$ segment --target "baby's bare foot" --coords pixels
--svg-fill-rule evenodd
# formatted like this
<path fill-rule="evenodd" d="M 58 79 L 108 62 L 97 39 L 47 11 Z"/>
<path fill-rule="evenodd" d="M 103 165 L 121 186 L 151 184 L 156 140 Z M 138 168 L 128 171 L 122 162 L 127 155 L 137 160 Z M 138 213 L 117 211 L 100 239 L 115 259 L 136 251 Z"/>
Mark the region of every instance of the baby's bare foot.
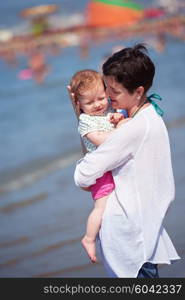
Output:
<path fill-rule="evenodd" d="M 86 236 L 84 236 L 84 237 L 81 241 L 81 242 L 87 253 L 93 263 L 97 262 L 96 253 L 95 245 L 95 241 L 91 239 Z"/>

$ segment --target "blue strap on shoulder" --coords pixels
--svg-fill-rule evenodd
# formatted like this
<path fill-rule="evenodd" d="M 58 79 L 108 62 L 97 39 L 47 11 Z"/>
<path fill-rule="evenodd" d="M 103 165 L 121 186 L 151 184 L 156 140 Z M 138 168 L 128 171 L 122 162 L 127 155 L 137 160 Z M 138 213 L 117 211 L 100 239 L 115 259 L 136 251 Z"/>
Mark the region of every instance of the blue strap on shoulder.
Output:
<path fill-rule="evenodd" d="M 126 110 L 124 109 L 116 109 L 116 112 L 118 112 L 124 115 L 125 118 L 128 118 L 128 114 Z"/>
<path fill-rule="evenodd" d="M 164 112 L 153 99 L 160 100 L 161 102 L 162 98 L 160 97 L 161 96 L 155 93 L 154 93 L 152 94 L 148 97 L 147 98 L 147 99 L 152 105 L 157 113 L 158 114 L 162 117 L 164 114 Z"/>

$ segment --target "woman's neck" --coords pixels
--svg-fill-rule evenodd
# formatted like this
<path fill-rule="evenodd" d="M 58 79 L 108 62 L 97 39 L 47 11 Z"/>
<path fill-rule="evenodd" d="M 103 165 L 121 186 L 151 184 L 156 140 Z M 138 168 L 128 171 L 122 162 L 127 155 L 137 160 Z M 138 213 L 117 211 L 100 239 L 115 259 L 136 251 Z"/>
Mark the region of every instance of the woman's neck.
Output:
<path fill-rule="evenodd" d="M 143 109 L 149 105 L 149 101 L 148 103 L 147 98 L 145 95 L 144 97 L 142 97 L 141 101 L 138 103 L 134 105 L 128 110 L 128 114 L 130 118 L 134 116 L 137 112 Z"/>

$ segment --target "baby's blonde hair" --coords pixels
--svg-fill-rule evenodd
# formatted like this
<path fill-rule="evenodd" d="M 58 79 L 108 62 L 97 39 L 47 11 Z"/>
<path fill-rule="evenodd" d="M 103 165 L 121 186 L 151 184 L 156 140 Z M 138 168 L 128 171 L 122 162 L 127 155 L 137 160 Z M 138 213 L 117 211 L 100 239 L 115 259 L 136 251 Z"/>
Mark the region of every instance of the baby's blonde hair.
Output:
<path fill-rule="evenodd" d="M 76 101 L 80 99 L 79 98 L 83 96 L 84 92 L 85 92 L 90 89 L 94 88 L 97 84 L 101 83 L 104 85 L 103 79 L 101 75 L 101 74 L 94 70 L 88 69 L 84 69 L 86 70 L 82 70 L 75 73 L 70 82 L 71 92 L 75 94 L 74 95 Z"/>

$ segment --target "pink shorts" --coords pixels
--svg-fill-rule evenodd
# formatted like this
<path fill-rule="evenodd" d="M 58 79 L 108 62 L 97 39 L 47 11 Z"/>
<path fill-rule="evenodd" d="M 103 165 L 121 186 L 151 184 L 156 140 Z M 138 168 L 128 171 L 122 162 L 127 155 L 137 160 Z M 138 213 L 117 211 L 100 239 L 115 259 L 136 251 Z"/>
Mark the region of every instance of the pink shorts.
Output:
<path fill-rule="evenodd" d="M 90 187 L 91 189 L 92 196 L 94 200 L 96 200 L 103 197 L 108 195 L 114 190 L 115 186 L 113 178 L 112 173 L 111 171 L 108 171 L 101 177 L 97 179 L 95 184 Z"/>

